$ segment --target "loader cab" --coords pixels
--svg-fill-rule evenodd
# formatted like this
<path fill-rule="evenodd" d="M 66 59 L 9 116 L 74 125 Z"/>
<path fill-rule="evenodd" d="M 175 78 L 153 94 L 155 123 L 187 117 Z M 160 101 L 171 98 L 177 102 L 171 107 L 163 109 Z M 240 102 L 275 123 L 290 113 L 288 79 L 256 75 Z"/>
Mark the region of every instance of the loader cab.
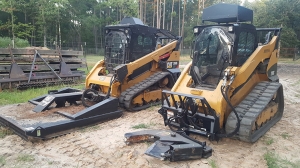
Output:
<path fill-rule="evenodd" d="M 192 59 L 192 67 L 189 74 L 192 76 L 194 83 L 193 87 L 204 87 L 210 90 L 214 90 L 223 76 L 223 72 L 227 66 L 241 66 L 251 55 L 257 47 L 257 36 L 256 29 L 252 24 L 240 22 L 252 22 L 253 15 L 253 11 L 237 5 L 227 4 L 222 3 L 204 9 L 202 19 L 203 24 L 206 22 L 213 22 L 214 24 L 195 26 L 193 30 L 194 32 L 194 37 L 191 55 Z"/>
<path fill-rule="evenodd" d="M 126 64 L 130 62 L 134 61 L 150 53 L 155 50 L 156 46 L 157 37 L 156 35 L 157 29 L 153 27 L 146 26 L 140 19 L 136 18 L 129 17 L 125 17 L 118 25 L 106 26 L 105 29 L 105 64 L 106 68 L 109 72 L 113 72 L 113 69 L 117 66 L 121 64 Z"/>

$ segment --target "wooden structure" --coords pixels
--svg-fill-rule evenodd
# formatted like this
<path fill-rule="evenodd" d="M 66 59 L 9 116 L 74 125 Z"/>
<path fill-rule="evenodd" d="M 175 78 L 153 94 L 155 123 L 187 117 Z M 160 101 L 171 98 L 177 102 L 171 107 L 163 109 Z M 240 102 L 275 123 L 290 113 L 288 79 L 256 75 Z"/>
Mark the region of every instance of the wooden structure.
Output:
<path fill-rule="evenodd" d="M 82 79 L 84 75 L 84 71 L 79 68 L 86 68 L 86 61 L 83 55 L 83 51 L 54 50 L 32 49 L 22 49 L 4 48 L 0 48 L 0 91 L 4 89 L 10 89 L 15 88 L 22 89 L 30 87 L 38 87 L 58 84 L 63 83 L 72 83 Z"/>

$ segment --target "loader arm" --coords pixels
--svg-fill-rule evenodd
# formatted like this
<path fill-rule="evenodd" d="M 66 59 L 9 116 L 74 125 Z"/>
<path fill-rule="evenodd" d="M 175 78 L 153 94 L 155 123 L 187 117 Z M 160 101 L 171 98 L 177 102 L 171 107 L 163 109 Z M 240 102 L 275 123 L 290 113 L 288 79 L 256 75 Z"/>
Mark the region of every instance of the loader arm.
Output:
<path fill-rule="evenodd" d="M 133 62 L 130 63 L 117 66 L 114 70 L 115 70 L 118 78 L 120 82 L 123 82 L 125 78 L 132 74 L 134 70 L 135 70 L 148 63 L 152 61 L 159 62 L 161 56 L 167 53 L 171 54 L 173 50 L 178 50 L 181 40 L 181 38 L 178 39 L 158 49 L 151 53 L 150 53 L 143 57 L 138 59 Z"/>
<path fill-rule="evenodd" d="M 256 69 L 260 62 L 262 62 L 267 59 L 273 59 L 277 58 L 277 53 L 276 44 L 278 40 L 279 37 L 278 36 L 274 36 L 271 41 L 267 45 L 259 46 L 252 54 L 249 59 L 245 62 L 243 66 L 239 67 L 229 67 L 224 71 L 230 71 L 230 75 L 235 75 L 236 77 L 233 82 L 232 85 L 233 88 L 236 88 L 246 82 L 249 77 L 254 71 Z M 274 65 L 269 65 L 268 67 L 268 71 L 269 69 L 271 68 L 269 67 Z M 276 61 L 271 61 L 273 62 L 273 64 L 278 62 Z M 258 56 L 259 54 L 259 58 Z"/>

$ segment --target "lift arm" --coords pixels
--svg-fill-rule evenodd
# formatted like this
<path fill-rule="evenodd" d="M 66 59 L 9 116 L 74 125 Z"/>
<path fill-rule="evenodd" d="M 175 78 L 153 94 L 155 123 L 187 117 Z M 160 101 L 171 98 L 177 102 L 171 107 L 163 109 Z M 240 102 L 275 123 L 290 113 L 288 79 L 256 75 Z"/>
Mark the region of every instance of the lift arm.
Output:
<path fill-rule="evenodd" d="M 130 63 L 117 66 L 114 70 L 116 71 L 117 76 L 119 80 L 120 81 L 122 82 L 125 78 L 133 73 L 133 71 L 150 62 L 154 60 L 154 61 L 159 62 L 160 58 L 159 57 L 167 53 L 171 53 L 174 50 L 178 50 L 179 46 L 181 42 L 181 37 L 178 37 L 178 39 L 152 52 L 143 57 L 136 60 L 135 61 Z"/>

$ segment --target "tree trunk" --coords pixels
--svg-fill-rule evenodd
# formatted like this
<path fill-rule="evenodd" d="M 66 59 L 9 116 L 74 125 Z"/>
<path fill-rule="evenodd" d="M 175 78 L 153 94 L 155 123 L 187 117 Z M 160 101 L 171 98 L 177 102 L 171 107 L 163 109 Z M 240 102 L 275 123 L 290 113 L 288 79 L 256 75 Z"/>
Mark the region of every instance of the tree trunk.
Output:
<path fill-rule="evenodd" d="M 143 0 L 139 0 L 139 17 L 143 22 Z"/>
<path fill-rule="evenodd" d="M 43 35 L 44 39 L 43 44 L 44 42 L 44 47 L 47 47 L 47 43 L 46 39 L 47 41 L 46 28 L 46 23 L 44 13 L 44 9 L 42 5 L 42 12 L 43 26 Z"/>
<path fill-rule="evenodd" d="M 116 20 L 119 20 L 119 7 L 117 5 L 116 10 L 117 14 L 116 15 Z"/>
<path fill-rule="evenodd" d="M 61 42 L 62 42 L 61 37 L 61 29 L 60 20 L 58 23 L 58 27 L 59 41 L 59 47 L 61 48 L 62 47 Z"/>
<path fill-rule="evenodd" d="M 153 23 L 152 27 L 154 27 L 155 23 L 155 0 L 153 2 L 153 17 L 152 22 L 153 20 L 152 24 Z"/>
<path fill-rule="evenodd" d="M 99 38 L 100 44 L 100 49 L 104 48 L 103 47 L 103 43 L 102 45 L 103 41 L 103 40 L 102 36 L 104 35 L 100 35 L 100 40 Z M 121 16 L 122 14 L 123 6 L 120 11 L 119 9 L 120 21 L 122 20 Z M 102 18 L 101 13 L 101 9 L 98 11 L 100 11 L 99 14 L 99 20 L 101 20 L 101 16 Z M 104 32 L 102 30 L 102 26 L 100 26 L 100 32 Z M 119 8 L 120 10 L 120 7 Z"/>
<path fill-rule="evenodd" d="M 121 6 L 119 8 L 119 14 L 118 18 L 120 18 L 117 20 L 121 21 L 122 19 L 122 12 L 123 8 L 121 3 Z"/>
<path fill-rule="evenodd" d="M 161 21 L 162 13 L 161 0 L 159 0 L 159 28 L 161 28 Z"/>
<path fill-rule="evenodd" d="M 54 43 L 55 47 L 54 45 L 55 49 L 57 49 L 58 43 L 58 35 L 59 37 L 58 32 L 58 23 L 56 21 L 56 30 L 55 41 L 55 45 Z"/>
<path fill-rule="evenodd" d="M 178 26 L 179 24 L 178 29 L 178 35 L 180 35 L 180 29 L 181 25 L 180 27 L 181 20 L 180 15 L 180 3 L 181 1 L 180 0 L 178 1 L 179 5 L 179 10 L 178 17 L 179 15 Z"/>
<path fill-rule="evenodd" d="M 146 13 L 147 15 L 147 1 L 145 1 L 144 8 L 144 19 L 143 20 L 145 24 L 147 23 L 147 19 L 145 18 L 147 18 Z"/>
<path fill-rule="evenodd" d="M 43 42 L 44 40 L 43 44 L 44 42 L 44 47 L 47 47 L 47 43 L 46 39 L 47 41 L 46 30 L 46 26 L 44 24 L 43 29 L 44 34 L 44 38 Z"/>
<path fill-rule="evenodd" d="M 61 45 L 61 30 L 60 19 L 60 15 L 59 6 L 58 9 L 58 30 L 59 44 L 58 42 L 59 46 L 60 50 L 62 46 Z"/>
<path fill-rule="evenodd" d="M 95 54 L 99 53 L 98 52 L 97 39 L 97 27 L 94 23 L 93 29 L 94 37 L 94 41 L 95 45 L 94 43 L 95 47 Z M 94 7 L 94 16 L 96 19 L 96 12 Z"/>
<path fill-rule="evenodd" d="M 14 24 L 13 9 L 12 3 L 10 0 L 10 4 L 11 10 L 10 8 L 11 12 L 10 10 L 11 17 L 11 21 L 12 27 L 11 26 L 12 32 L 12 38 L 13 36 L 12 43 L 12 48 L 16 47 L 15 46 L 15 41 L 14 28 Z"/>
<path fill-rule="evenodd" d="M 176 0 L 173 0 L 172 3 L 172 7 L 171 16 L 170 27 L 170 31 L 172 31 L 172 30 L 173 24 L 172 26 L 173 15 L 172 15 L 174 11 L 174 1 Z"/>
<path fill-rule="evenodd" d="M 165 6 L 166 0 L 164 0 L 163 13 L 163 28 L 164 30 L 165 20 Z"/>
<path fill-rule="evenodd" d="M 184 24 L 185 16 L 186 4 L 186 0 L 184 0 L 184 4 L 182 18 L 182 23 L 181 36 L 182 38 L 184 35 Z M 181 45 L 183 48 L 184 44 L 184 41 L 182 41 Z"/>
<path fill-rule="evenodd" d="M 34 34 L 34 30 L 32 30 L 31 33 L 30 41 L 30 45 L 33 46 L 33 40 Z M 35 28 L 34 18 L 33 20 L 33 25 Z"/>
<path fill-rule="evenodd" d="M 197 25 L 199 25 L 200 18 L 200 14 L 201 10 L 200 12 L 201 6 L 201 0 L 198 0 L 198 14 L 197 21 Z"/>
<path fill-rule="evenodd" d="M 159 1 L 161 0 L 157 0 L 157 28 L 161 27 L 159 25 L 159 19 L 160 21 L 159 16 L 160 16 L 159 13 Z"/>
<path fill-rule="evenodd" d="M 24 14 L 24 21 L 26 25 L 27 23 L 27 13 L 25 9 Z"/>

